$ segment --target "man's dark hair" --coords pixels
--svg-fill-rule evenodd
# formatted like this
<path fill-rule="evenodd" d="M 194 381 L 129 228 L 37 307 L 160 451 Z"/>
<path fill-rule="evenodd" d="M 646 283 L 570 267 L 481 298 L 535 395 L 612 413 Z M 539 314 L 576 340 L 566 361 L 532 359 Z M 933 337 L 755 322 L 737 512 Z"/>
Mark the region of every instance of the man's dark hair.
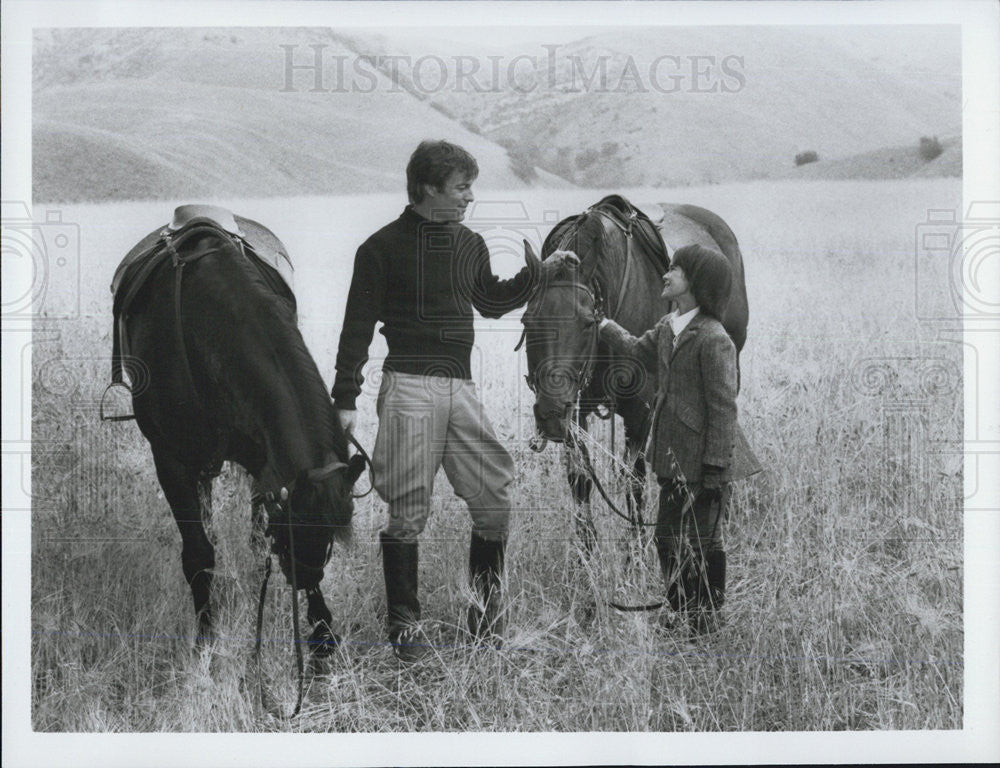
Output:
<path fill-rule="evenodd" d="M 689 284 L 689 288 L 701 310 L 721 321 L 729 301 L 732 284 L 732 268 L 727 258 L 717 251 L 697 244 L 693 244 L 677 249 L 670 264 L 681 268 Z"/>
<path fill-rule="evenodd" d="M 453 172 L 460 171 L 471 181 L 477 177 L 479 172 L 478 165 L 474 157 L 462 147 L 443 140 L 423 140 L 411 155 L 406 171 L 408 196 L 411 203 L 421 203 L 424 197 L 423 185 L 429 184 L 441 189 Z"/>

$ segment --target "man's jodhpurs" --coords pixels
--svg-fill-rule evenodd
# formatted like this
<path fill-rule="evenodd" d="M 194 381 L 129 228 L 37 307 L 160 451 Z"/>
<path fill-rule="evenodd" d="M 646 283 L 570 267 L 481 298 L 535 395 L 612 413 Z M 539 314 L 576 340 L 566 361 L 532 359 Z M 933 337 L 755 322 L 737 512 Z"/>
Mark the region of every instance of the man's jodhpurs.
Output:
<path fill-rule="evenodd" d="M 379 428 L 372 459 L 376 490 L 388 506 L 390 519 L 385 533 L 400 541 L 415 541 L 427 523 L 435 476 L 442 465 L 456 494 L 467 503 L 472 519 L 473 533 L 488 541 L 504 541 L 507 535 L 510 510 L 509 488 L 514 476 L 513 460 L 503 445 L 499 442 L 479 400 L 473 382 L 459 379 L 384 371 L 377 403 Z"/>

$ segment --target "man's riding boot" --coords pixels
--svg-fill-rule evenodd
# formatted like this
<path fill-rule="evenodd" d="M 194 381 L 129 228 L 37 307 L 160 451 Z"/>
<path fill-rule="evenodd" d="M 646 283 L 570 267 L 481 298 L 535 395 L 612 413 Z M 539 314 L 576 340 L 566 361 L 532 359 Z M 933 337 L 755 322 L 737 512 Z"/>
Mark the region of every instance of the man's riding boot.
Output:
<path fill-rule="evenodd" d="M 497 646 L 501 643 L 502 628 L 501 607 L 501 578 L 504 566 L 504 542 L 487 540 L 473 533 L 471 537 L 469 556 L 470 581 L 477 601 L 468 607 L 467 621 L 470 634 L 478 641 L 487 641 Z"/>
<path fill-rule="evenodd" d="M 725 550 L 715 549 L 705 553 L 703 558 L 704 570 L 699 575 L 697 590 L 697 600 L 689 617 L 692 630 L 697 634 L 707 634 L 721 628 L 721 616 L 719 612 L 725 601 L 726 555 Z"/>
<path fill-rule="evenodd" d="M 428 655 L 430 648 L 420 628 L 420 605 L 418 599 L 418 545 L 416 541 L 408 542 L 397 539 L 383 532 L 380 535 L 388 610 L 387 627 L 389 640 L 398 659 L 403 662 L 416 662 Z"/>

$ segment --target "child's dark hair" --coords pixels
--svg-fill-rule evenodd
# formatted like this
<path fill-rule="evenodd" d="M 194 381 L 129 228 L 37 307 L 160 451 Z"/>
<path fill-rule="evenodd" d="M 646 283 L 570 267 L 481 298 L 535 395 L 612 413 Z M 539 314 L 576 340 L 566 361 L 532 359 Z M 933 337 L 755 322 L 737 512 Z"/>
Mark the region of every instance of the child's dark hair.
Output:
<path fill-rule="evenodd" d="M 674 254 L 670 264 L 682 269 L 695 299 L 701 310 L 721 321 L 729 301 L 732 284 L 732 268 L 727 258 L 717 251 L 697 244 L 692 244 L 678 249 Z"/>
<path fill-rule="evenodd" d="M 443 140 L 424 140 L 418 146 L 411 156 L 406 171 L 408 196 L 411 203 L 421 203 L 424 197 L 423 185 L 432 185 L 440 190 L 454 171 L 460 171 L 471 181 L 477 177 L 479 171 L 477 162 L 473 156 L 463 148 Z"/>

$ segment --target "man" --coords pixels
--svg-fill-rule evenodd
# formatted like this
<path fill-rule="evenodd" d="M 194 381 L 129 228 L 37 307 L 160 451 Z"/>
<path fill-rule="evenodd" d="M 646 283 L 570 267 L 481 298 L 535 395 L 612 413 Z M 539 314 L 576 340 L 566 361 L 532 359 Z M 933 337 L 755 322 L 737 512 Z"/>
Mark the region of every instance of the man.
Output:
<path fill-rule="evenodd" d="M 400 217 L 371 236 L 357 251 L 338 352 L 332 395 L 344 430 L 353 430 L 362 374 L 377 321 L 388 344 L 377 407 L 379 426 L 373 457 L 376 490 L 389 507 L 389 523 L 380 535 L 388 609 L 387 632 L 397 658 L 406 662 L 419 660 L 430 650 L 419 631 L 418 566 L 418 537 L 427 522 L 435 474 L 442 464 L 456 493 L 467 503 L 473 522 L 469 558 L 470 579 L 481 603 L 469 607 L 468 627 L 475 638 L 497 641 L 500 589 L 510 507 L 508 488 L 513 478 L 513 461 L 487 420 L 471 379 L 471 350 L 474 342 L 473 307 L 484 317 L 497 318 L 527 302 L 535 277 L 527 266 L 510 280 L 501 280 L 492 272 L 485 240 L 460 223 L 473 198 L 472 185 L 479 173 L 475 159 L 462 148 L 444 141 L 423 141 L 414 152 L 407 167 L 407 189 L 410 202 Z"/>

